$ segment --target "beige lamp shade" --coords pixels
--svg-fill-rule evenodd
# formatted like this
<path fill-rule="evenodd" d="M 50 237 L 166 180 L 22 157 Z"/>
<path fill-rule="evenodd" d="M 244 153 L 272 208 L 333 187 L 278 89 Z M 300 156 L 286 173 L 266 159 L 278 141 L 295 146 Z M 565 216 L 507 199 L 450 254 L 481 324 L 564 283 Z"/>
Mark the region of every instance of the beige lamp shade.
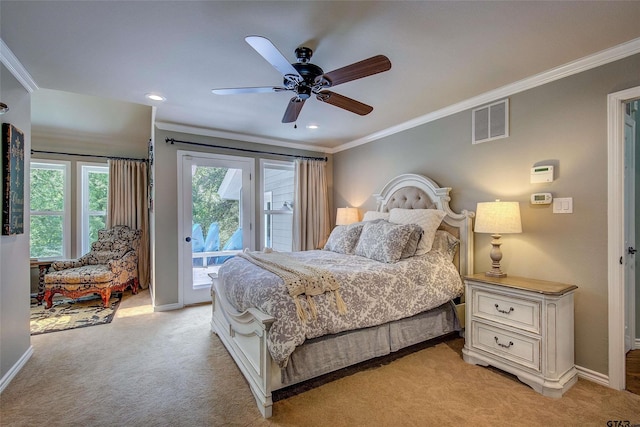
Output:
<path fill-rule="evenodd" d="M 494 202 L 482 202 L 477 204 L 475 225 L 474 231 L 478 233 L 491 233 L 493 239 L 491 243 L 492 247 L 490 254 L 492 261 L 492 269 L 484 274 L 491 277 L 507 277 L 507 274 L 501 270 L 500 261 L 502 259 L 501 244 L 501 234 L 516 233 L 521 233 L 522 229 L 519 205 L 519 202 L 502 202 L 498 200 Z"/>
<path fill-rule="evenodd" d="M 338 208 L 336 218 L 336 225 L 346 225 L 354 223 L 359 221 L 359 213 L 357 208 L 351 208 L 345 207 L 347 208 Z"/>
<path fill-rule="evenodd" d="M 494 202 L 482 202 L 477 204 L 475 224 L 474 231 L 478 233 L 504 234 L 515 233 L 521 233 L 522 229 L 519 205 L 519 202 L 510 202 L 496 201 Z"/>

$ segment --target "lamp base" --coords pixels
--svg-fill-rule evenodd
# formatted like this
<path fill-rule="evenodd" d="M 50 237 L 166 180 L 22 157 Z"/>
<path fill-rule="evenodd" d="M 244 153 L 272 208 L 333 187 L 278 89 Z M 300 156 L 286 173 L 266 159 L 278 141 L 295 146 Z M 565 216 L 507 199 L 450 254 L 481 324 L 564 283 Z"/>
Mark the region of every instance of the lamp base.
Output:
<path fill-rule="evenodd" d="M 500 248 L 501 244 L 500 239 L 501 235 L 496 233 L 492 235 L 493 240 L 491 241 L 492 247 L 490 254 L 492 261 L 492 269 L 484 274 L 489 277 L 495 277 L 500 278 L 505 277 L 508 275 L 502 271 L 500 265 L 500 261 L 502 258 L 502 253 Z"/>
<path fill-rule="evenodd" d="M 485 276 L 492 277 L 500 278 L 507 277 L 507 274 L 498 269 L 497 271 L 493 270 L 492 270 L 485 272 Z"/>

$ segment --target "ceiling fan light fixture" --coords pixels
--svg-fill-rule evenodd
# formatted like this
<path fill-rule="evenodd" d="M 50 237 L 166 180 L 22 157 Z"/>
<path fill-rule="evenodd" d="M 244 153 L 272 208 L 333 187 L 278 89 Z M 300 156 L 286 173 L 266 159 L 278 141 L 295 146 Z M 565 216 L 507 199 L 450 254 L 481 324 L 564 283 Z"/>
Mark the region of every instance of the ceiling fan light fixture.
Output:
<path fill-rule="evenodd" d="M 306 127 L 307 129 L 314 130 L 319 128 L 320 127 L 316 124 L 308 124 Z"/>
<path fill-rule="evenodd" d="M 166 101 L 166 98 L 163 96 L 156 94 L 152 93 L 148 93 L 144 96 L 148 99 L 154 101 L 158 101 L 162 102 Z"/>
<path fill-rule="evenodd" d="M 298 87 L 298 99 L 303 100 L 304 100 L 308 99 L 311 95 L 311 88 L 305 85 L 302 85 Z"/>

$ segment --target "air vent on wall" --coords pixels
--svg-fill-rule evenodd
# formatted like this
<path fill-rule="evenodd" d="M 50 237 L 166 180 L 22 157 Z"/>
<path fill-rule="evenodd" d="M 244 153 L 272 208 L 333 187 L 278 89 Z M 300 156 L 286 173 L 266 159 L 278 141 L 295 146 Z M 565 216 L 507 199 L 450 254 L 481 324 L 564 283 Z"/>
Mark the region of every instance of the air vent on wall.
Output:
<path fill-rule="evenodd" d="M 492 104 L 488 105 L 472 110 L 472 143 L 475 144 L 490 141 L 495 139 L 504 138 L 509 136 L 509 100 L 505 99 Z"/>

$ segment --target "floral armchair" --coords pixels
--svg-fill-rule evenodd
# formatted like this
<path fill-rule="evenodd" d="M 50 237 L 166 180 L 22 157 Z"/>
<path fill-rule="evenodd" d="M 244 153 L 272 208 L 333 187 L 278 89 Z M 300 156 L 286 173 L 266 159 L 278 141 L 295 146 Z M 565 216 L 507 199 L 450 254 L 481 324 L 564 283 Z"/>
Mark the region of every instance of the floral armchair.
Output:
<path fill-rule="evenodd" d="M 98 232 L 98 240 L 92 244 L 90 252 L 77 259 L 52 262 L 49 272 L 44 277 L 45 292 L 44 297 L 47 309 L 52 307 L 52 299 L 55 294 L 61 294 L 71 298 L 78 298 L 82 296 L 100 293 L 104 307 L 108 307 L 111 293 L 124 291 L 127 287 L 131 287 L 133 293 L 137 294 L 138 284 L 138 263 L 137 248 L 142 230 L 134 230 L 126 226 L 119 225 Z"/>

